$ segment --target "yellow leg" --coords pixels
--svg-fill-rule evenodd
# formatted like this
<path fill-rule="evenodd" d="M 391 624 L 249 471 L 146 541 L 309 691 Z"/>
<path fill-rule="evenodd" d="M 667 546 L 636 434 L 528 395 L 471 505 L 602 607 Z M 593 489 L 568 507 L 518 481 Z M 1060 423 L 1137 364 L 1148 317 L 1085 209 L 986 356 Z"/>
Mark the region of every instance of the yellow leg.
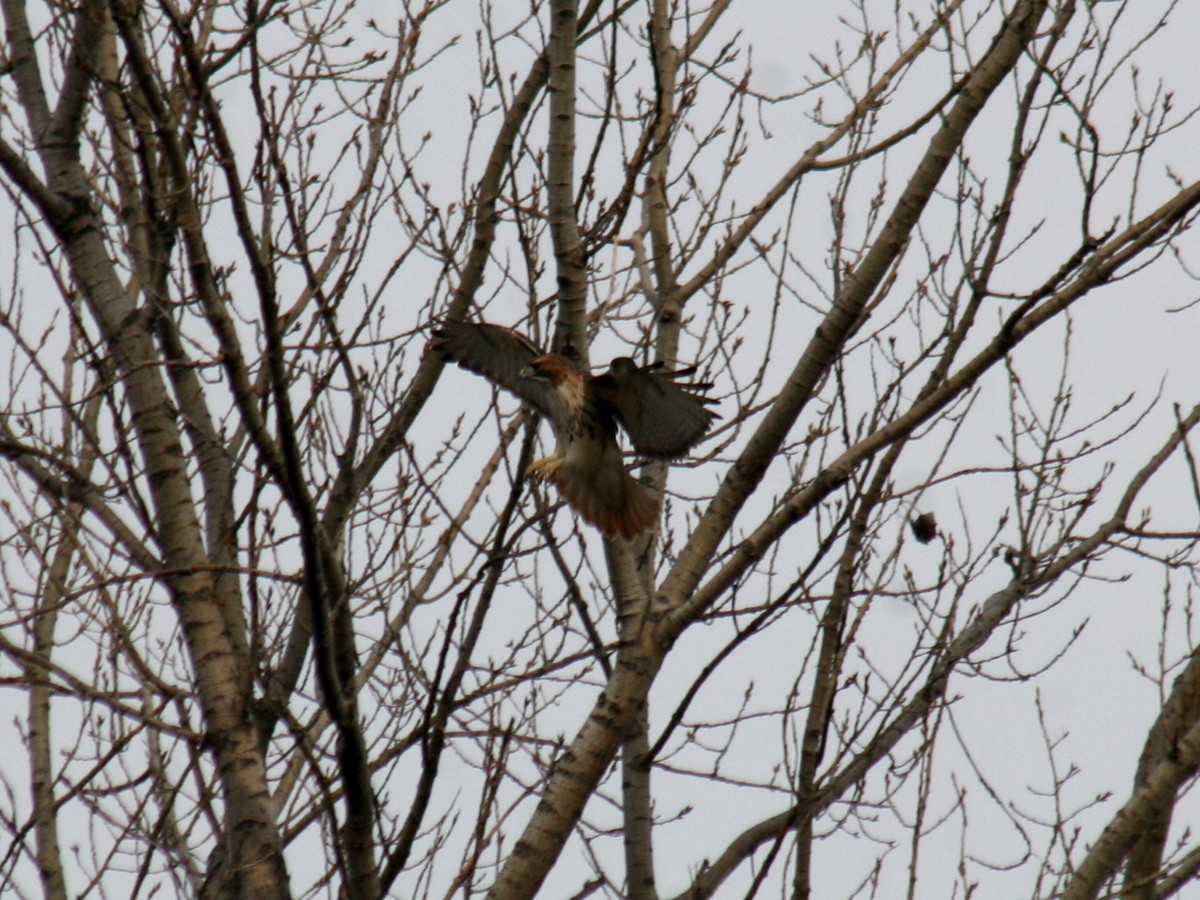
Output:
<path fill-rule="evenodd" d="M 564 462 L 562 458 L 555 456 L 551 456 L 533 462 L 527 468 L 526 473 L 527 477 L 538 479 L 544 481 L 552 481 L 554 475 L 563 464 Z"/>

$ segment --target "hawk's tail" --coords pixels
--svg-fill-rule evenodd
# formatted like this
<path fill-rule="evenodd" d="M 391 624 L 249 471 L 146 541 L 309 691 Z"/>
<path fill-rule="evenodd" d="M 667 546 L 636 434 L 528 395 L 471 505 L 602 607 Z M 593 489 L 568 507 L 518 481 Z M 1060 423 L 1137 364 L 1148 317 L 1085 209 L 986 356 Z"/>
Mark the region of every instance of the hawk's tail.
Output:
<path fill-rule="evenodd" d="M 658 516 L 658 504 L 650 491 L 639 482 L 622 466 L 600 466 L 587 478 L 563 465 L 551 476 L 562 496 L 583 519 L 596 527 L 610 538 L 618 534 L 628 539 L 639 535 L 654 525 Z"/>

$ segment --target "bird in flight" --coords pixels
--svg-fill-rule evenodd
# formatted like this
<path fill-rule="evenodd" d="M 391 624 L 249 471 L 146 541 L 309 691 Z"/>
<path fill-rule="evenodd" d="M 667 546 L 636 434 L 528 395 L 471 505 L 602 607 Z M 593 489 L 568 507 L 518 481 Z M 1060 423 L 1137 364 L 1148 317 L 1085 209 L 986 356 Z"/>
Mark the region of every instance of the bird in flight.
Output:
<path fill-rule="evenodd" d="M 618 423 L 625 430 L 635 451 L 647 457 L 670 459 L 681 456 L 702 440 L 716 416 L 706 405 L 716 402 L 701 394 L 712 385 L 678 381 L 694 372 L 694 368 L 664 373 L 659 364 L 640 366 L 626 356 L 612 360 L 607 371 L 594 377 L 579 360 L 564 354 L 543 352 L 522 334 L 497 325 L 445 320 L 434 332 L 434 347 L 447 358 L 514 394 L 553 425 L 557 445 L 554 454 L 529 465 L 527 476 L 555 484 L 561 495 L 580 516 L 610 538 L 617 535 L 632 539 L 651 527 L 658 517 L 658 503 L 651 493 L 625 469 L 616 436 Z"/>

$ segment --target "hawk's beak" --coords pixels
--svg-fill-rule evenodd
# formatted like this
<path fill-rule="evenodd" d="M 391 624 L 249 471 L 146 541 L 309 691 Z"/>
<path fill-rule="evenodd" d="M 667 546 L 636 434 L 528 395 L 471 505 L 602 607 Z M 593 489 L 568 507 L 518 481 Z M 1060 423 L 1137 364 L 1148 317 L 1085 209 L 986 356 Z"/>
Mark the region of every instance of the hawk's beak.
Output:
<path fill-rule="evenodd" d="M 523 378 L 535 378 L 539 374 L 530 366 L 526 365 L 519 370 L 519 376 Z"/>

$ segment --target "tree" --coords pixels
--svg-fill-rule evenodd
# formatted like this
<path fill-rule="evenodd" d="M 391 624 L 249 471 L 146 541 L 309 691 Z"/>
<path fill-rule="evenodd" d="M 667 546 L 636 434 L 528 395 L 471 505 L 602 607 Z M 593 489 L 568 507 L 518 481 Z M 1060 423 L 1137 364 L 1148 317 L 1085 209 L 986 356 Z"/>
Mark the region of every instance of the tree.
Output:
<path fill-rule="evenodd" d="M 0 884 L 23 895 L 342 896 L 710 896 L 1174 896 L 1200 869 L 1190 788 L 1200 760 L 1200 658 L 1190 602 L 1198 574 L 1193 345 L 1196 90 L 1175 39 L 1197 15 L 1179 3 L 964 0 L 765 4 L 405 2 L 374 17 L 343 0 L 46 4 L 4 0 L 0 170 L 12 221 L 0 315 L 5 354 L 2 661 L 8 728 L 1 821 L 9 836 Z M 700 367 L 723 419 L 690 460 L 630 463 L 663 500 L 661 529 L 608 543 L 523 474 L 543 436 L 527 412 L 428 349 L 440 318 L 497 321 L 601 364 L 614 356 Z M 1072 728 L 1103 715 L 1103 748 L 1071 740 Z"/>

